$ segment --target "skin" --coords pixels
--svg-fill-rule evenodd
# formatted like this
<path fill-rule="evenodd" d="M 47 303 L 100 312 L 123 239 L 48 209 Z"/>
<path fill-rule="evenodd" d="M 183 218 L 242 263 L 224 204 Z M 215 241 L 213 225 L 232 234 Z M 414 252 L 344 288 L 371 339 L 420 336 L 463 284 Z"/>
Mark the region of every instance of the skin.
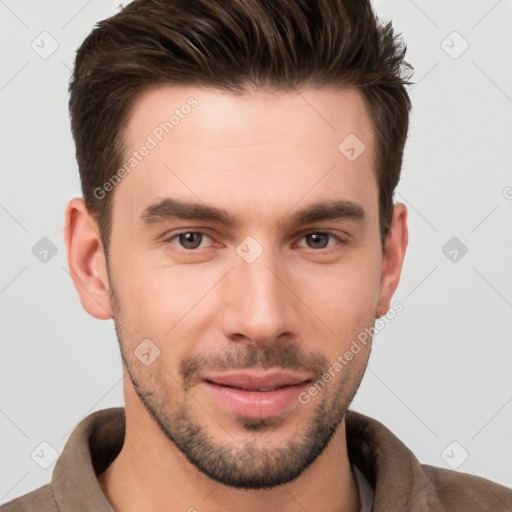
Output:
<path fill-rule="evenodd" d="M 326 512 L 359 510 L 359 498 L 347 455 L 344 413 L 355 395 L 368 361 L 371 342 L 306 406 L 297 401 L 282 414 L 255 422 L 234 413 L 212 398 L 201 378 L 201 371 L 249 367 L 253 355 L 253 368 L 280 367 L 293 359 L 296 367 L 317 377 L 347 351 L 358 334 L 374 324 L 375 318 L 386 313 L 399 280 L 407 242 L 406 207 L 397 203 L 384 252 L 379 239 L 378 193 L 372 123 L 360 92 L 317 87 L 292 93 L 253 89 L 240 97 L 211 89 L 163 86 L 144 93 L 137 100 L 130 115 L 126 137 L 128 154 L 140 147 L 156 127 L 193 95 L 199 104 L 109 193 L 113 194 L 113 225 L 108 269 L 98 227 L 80 198 L 71 199 L 66 210 L 66 241 L 70 271 L 84 309 L 98 319 L 114 319 L 123 359 L 126 435 L 120 454 L 98 480 L 116 511 L 215 511 L 322 510 Z M 191 462 L 170 437 L 184 435 L 186 425 L 198 426 L 214 448 L 227 447 L 237 456 L 227 462 L 234 465 L 250 452 L 250 463 L 234 467 L 234 474 L 256 479 L 287 464 L 291 442 L 304 455 L 313 443 L 305 436 L 308 428 L 318 427 L 322 420 L 335 428 L 326 446 L 303 471 L 282 485 L 245 489 L 218 482 Z M 145 207 L 165 197 L 193 201 L 225 209 L 240 222 L 234 229 L 215 221 L 170 218 L 147 225 L 140 219 Z M 332 199 L 356 202 L 364 211 L 364 219 L 339 218 L 292 226 L 286 221 L 300 208 Z M 349 134 L 356 134 L 367 148 L 355 161 L 348 160 L 337 147 Z M 235 250 L 248 235 L 256 239 L 263 253 L 249 264 Z M 133 352 L 147 338 L 159 348 L 160 356 L 146 367 Z M 197 249 L 185 248 L 177 232 L 205 232 Z M 311 233 L 330 233 L 341 238 L 319 237 L 328 246 L 312 242 Z M 200 362 L 184 382 L 183 362 Z"/>

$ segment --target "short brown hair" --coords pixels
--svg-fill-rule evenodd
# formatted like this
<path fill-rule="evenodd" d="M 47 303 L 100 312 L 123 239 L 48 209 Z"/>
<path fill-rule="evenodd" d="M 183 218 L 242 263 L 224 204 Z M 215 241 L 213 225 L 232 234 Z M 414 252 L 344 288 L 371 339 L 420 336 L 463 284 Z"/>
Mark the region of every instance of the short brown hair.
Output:
<path fill-rule="evenodd" d="M 380 233 L 383 248 L 388 234 L 393 212 L 393 194 L 400 177 L 404 147 L 407 136 L 411 104 L 406 89 L 412 68 L 404 59 L 406 46 L 395 33 L 390 23 L 384 24 L 376 17 L 368 0 L 135 0 L 114 16 L 100 22 L 82 44 L 76 55 L 74 71 L 69 87 L 70 95 L 69 108 L 84 201 L 98 223 L 107 257 L 111 228 L 112 193 L 99 200 L 95 191 L 110 179 L 123 163 L 125 127 L 135 100 L 142 92 L 159 85 L 190 85 L 207 86 L 241 94 L 249 85 L 289 90 L 303 86 L 355 88 L 363 94 L 373 122 L 376 144 L 375 160 L 379 194 Z"/>

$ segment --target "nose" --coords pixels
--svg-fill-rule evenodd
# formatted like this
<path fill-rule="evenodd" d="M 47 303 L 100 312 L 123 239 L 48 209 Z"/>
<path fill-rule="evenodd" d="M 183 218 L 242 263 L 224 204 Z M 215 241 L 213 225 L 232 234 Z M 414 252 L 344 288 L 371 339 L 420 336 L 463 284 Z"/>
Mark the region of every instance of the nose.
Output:
<path fill-rule="evenodd" d="M 297 301 L 289 287 L 290 278 L 286 273 L 284 262 L 280 261 L 278 254 L 274 254 L 270 249 L 264 251 L 256 260 L 250 263 L 235 255 L 234 260 L 234 266 L 227 276 L 223 287 L 222 298 L 223 308 L 221 313 L 223 333 L 232 341 L 249 341 L 258 345 L 267 345 L 281 337 L 297 337 L 298 333 L 299 319 L 297 312 Z"/>

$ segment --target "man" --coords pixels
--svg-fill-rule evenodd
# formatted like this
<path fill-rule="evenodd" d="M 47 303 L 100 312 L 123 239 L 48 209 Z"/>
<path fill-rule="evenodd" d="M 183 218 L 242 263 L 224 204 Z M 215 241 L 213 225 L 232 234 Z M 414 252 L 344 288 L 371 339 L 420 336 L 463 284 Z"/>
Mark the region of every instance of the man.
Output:
<path fill-rule="evenodd" d="M 375 420 L 348 410 L 366 369 L 371 347 L 371 329 L 376 319 L 390 313 L 407 245 L 406 207 L 392 200 L 399 177 L 410 109 L 403 49 L 390 25 L 378 25 L 369 2 L 340 0 L 196 0 L 136 0 L 117 15 L 100 23 L 79 48 L 71 88 L 70 110 L 84 197 L 71 200 L 66 211 L 66 241 L 70 271 L 84 308 L 96 318 L 114 320 L 123 363 L 125 407 L 98 411 L 85 418 L 72 434 L 54 470 L 51 483 L 3 506 L 2 512 L 18 510 L 77 511 L 300 511 L 512 510 L 512 491 L 482 478 L 422 465 L 391 432 Z"/>

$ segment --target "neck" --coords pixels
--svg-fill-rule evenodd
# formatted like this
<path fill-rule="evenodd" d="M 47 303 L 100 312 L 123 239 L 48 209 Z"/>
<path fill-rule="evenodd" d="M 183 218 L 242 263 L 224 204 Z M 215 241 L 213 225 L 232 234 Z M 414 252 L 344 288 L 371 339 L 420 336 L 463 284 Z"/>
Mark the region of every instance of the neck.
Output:
<path fill-rule="evenodd" d="M 325 512 L 357 512 L 360 506 L 356 483 L 352 473 L 346 447 L 345 421 L 341 422 L 326 450 L 298 478 L 284 485 L 265 490 L 245 490 L 229 487 L 212 480 L 196 469 L 178 449 L 162 432 L 134 394 L 125 397 L 126 428 L 124 444 L 116 459 L 98 478 L 104 493 L 116 512 L 170 512 L 179 511 L 198 512 L 231 511 L 264 512 L 271 510 L 280 510 L 284 512 L 302 512 L 306 510 L 321 510 Z"/>

